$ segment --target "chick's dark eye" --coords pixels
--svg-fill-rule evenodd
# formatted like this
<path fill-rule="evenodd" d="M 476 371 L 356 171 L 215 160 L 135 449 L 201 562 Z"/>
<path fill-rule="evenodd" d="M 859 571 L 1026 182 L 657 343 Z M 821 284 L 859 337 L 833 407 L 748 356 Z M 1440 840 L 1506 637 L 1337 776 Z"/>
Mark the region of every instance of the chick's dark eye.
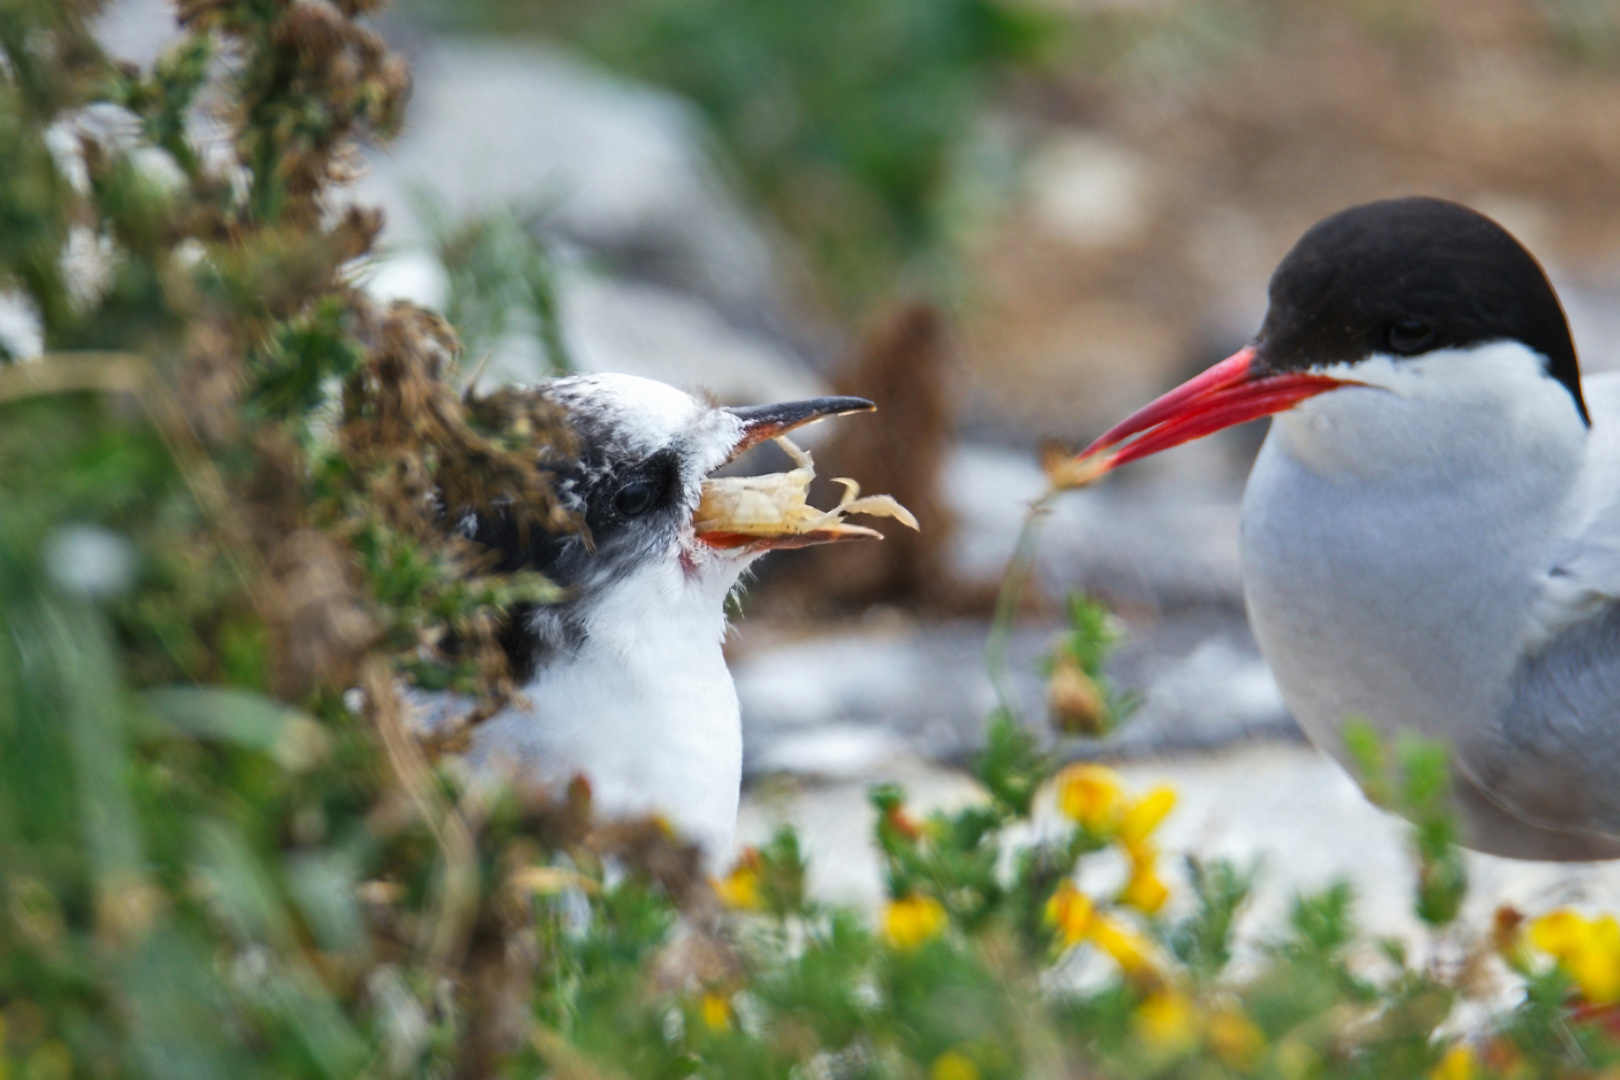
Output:
<path fill-rule="evenodd" d="M 1386 326 L 1384 332 L 1385 344 L 1389 351 L 1399 355 L 1413 355 L 1421 352 L 1429 347 L 1435 336 L 1433 326 L 1422 319 L 1405 317 L 1393 321 Z"/>
<path fill-rule="evenodd" d="M 616 511 L 626 517 L 637 517 L 649 510 L 654 505 L 658 492 L 658 485 L 650 481 L 633 481 L 620 488 L 614 495 L 613 504 Z"/>

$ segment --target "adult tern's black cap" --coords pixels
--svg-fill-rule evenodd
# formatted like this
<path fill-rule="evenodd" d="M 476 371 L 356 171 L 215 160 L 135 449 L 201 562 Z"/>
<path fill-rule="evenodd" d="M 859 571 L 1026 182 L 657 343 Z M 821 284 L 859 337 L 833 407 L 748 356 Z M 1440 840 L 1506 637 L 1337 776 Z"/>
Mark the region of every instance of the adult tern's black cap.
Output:
<path fill-rule="evenodd" d="M 1573 344 L 1561 305 L 1539 263 L 1506 230 L 1480 213 L 1441 199 L 1414 197 L 1365 204 L 1332 215 L 1310 228 L 1280 263 L 1269 284 L 1270 304 L 1260 332 L 1249 345 L 1145 406 L 1107 431 L 1079 455 L 1073 475 L 1088 480 L 1116 467 L 1239 423 L 1287 410 L 1307 399 L 1356 381 L 1352 366 L 1378 355 L 1399 360 L 1498 342 L 1516 342 L 1542 357 L 1546 373 L 1568 391 L 1582 420 L 1590 425 Z"/>
<path fill-rule="evenodd" d="M 1336 213 L 1309 229 L 1279 264 L 1270 282 L 1268 311 L 1255 343 L 1257 365 L 1274 372 L 1299 371 L 1328 364 L 1357 362 L 1376 354 L 1407 358 L 1443 349 L 1462 349 L 1495 341 L 1517 341 L 1545 358 L 1548 374 L 1567 388 L 1588 424 L 1575 350 L 1562 307 L 1541 265 L 1510 233 L 1485 215 L 1455 203 L 1426 196 L 1372 202 Z"/>

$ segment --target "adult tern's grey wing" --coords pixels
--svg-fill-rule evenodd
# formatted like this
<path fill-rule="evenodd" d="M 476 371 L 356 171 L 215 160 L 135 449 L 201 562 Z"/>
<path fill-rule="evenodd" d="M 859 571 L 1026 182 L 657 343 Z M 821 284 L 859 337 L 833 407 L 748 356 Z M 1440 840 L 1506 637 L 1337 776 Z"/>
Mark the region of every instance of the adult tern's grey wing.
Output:
<path fill-rule="evenodd" d="M 1477 780 L 1485 795 L 1526 821 L 1587 837 L 1586 858 L 1620 857 L 1620 372 L 1587 378 L 1582 385 L 1592 420 L 1586 460 L 1546 563 L 1542 594 L 1532 613 L 1525 652 L 1513 679 L 1511 703 L 1499 728 L 1501 742 L 1485 755 L 1470 754 L 1460 765 Z"/>

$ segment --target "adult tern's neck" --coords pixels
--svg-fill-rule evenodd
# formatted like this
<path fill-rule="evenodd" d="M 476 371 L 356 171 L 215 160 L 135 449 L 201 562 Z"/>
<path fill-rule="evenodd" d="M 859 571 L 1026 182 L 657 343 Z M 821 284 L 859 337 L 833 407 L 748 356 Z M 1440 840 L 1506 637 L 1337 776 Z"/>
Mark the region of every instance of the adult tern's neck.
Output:
<path fill-rule="evenodd" d="M 1365 384 L 1326 393 L 1277 418 L 1250 478 L 1244 501 L 1243 550 L 1246 595 L 1254 629 L 1291 708 L 1319 744 L 1337 751 L 1339 726 L 1350 716 L 1363 716 L 1384 729 L 1415 728 L 1432 736 L 1454 737 L 1464 716 L 1494 717 L 1502 707 L 1513 666 L 1523 649 L 1539 571 L 1580 468 L 1586 431 L 1567 389 L 1544 374 L 1540 358 L 1519 344 L 1498 344 L 1410 360 L 1371 359 L 1332 373 Z"/>

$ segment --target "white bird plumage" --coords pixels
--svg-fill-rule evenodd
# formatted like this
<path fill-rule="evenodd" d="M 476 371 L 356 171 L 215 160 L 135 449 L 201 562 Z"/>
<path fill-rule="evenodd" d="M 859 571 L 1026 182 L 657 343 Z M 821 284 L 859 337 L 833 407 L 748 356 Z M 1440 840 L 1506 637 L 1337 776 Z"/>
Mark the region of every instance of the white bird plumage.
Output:
<path fill-rule="evenodd" d="M 609 816 L 661 813 L 683 834 L 714 854 L 731 851 L 743 759 L 738 699 L 721 649 L 726 632 L 725 601 L 747 565 L 744 559 L 717 560 L 690 576 L 673 559 L 648 564 L 612 583 L 592 605 L 583 627 L 583 643 L 567 659 L 541 666 L 522 689 L 531 708 L 505 710 L 478 727 L 470 758 L 476 763 L 498 765 L 556 786 L 581 773 L 590 781 L 594 808 Z"/>
<path fill-rule="evenodd" d="M 1343 725 L 1365 719 L 1389 739 L 1411 732 L 1448 743 L 1465 842 L 1510 857 L 1566 860 L 1620 857 L 1620 374 L 1581 380 L 1566 320 L 1551 285 L 1533 257 L 1496 223 L 1455 203 L 1416 198 L 1366 204 L 1329 217 L 1306 233 L 1273 275 L 1266 321 L 1252 344 L 1113 427 L 1083 455 L 1099 472 L 1251 418 L 1274 415 L 1245 492 L 1241 521 L 1243 577 L 1251 625 L 1289 707 L 1314 742 L 1348 765 Z"/>
<path fill-rule="evenodd" d="M 711 473 L 751 446 L 821 418 L 872 409 L 871 402 L 842 396 L 747 408 L 724 408 L 652 380 L 622 374 L 565 377 L 527 388 L 558 406 L 575 435 L 576 453 L 543 461 L 559 497 L 586 526 L 561 535 L 516 527 L 501 507 L 449 508 L 465 535 L 498 553 L 498 569 L 538 569 L 565 589 L 564 601 L 514 612 L 507 652 L 522 680 L 522 701 L 474 727 L 468 759 L 475 766 L 558 788 L 580 775 L 589 781 L 594 809 L 606 816 L 658 814 L 716 861 L 730 856 L 743 762 L 739 704 L 722 651 L 726 601 L 749 566 L 769 549 L 878 535 L 834 521 L 817 528 L 747 524 L 746 534 L 698 532 L 694 517 Z M 429 728 L 453 715 L 458 703 L 418 693 L 419 723 Z"/>
<path fill-rule="evenodd" d="M 1528 729 L 1540 711 L 1519 700 L 1520 668 L 1531 669 L 1573 628 L 1602 613 L 1584 595 L 1574 608 L 1552 597 L 1553 569 L 1572 549 L 1568 523 L 1584 517 L 1594 486 L 1581 483 L 1588 470 L 1607 471 L 1597 431 L 1620 423 L 1613 394 L 1598 395 L 1590 434 L 1564 388 L 1544 375 L 1544 360 L 1516 342 L 1496 342 L 1460 355 L 1445 351 L 1398 362 L 1379 357 L 1354 367 L 1358 384 L 1313 397 L 1277 417 L 1251 473 L 1241 514 L 1245 597 L 1254 631 L 1289 706 L 1315 743 L 1350 764 L 1339 734 L 1346 718 L 1363 717 L 1387 733 L 1411 730 L 1452 744 L 1462 808 L 1480 845 L 1516 857 L 1620 855 L 1620 840 L 1569 834 L 1574 823 L 1620 829 L 1579 798 L 1600 785 L 1572 781 L 1600 759 L 1609 776 L 1620 776 L 1620 763 L 1584 730 L 1568 743 Z M 1596 706 L 1620 706 L 1620 696 L 1606 702 L 1570 702 L 1557 715 L 1570 725 L 1590 725 Z M 1597 492 L 1614 503 L 1620 488 Z M 1587 382 L 1620 388 L 1614 378 Z"/>

